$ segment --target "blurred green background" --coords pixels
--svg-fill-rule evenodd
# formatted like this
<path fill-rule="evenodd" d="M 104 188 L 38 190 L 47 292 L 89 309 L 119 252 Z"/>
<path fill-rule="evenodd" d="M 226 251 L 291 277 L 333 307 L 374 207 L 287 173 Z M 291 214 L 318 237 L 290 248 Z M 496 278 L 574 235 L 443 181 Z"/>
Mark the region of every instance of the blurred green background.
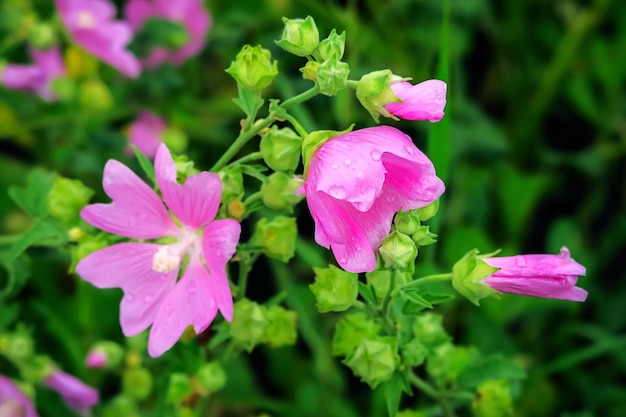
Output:
<path fill-rule="evenodd" d="M 189 136 L 189 157 L 206 170 L 237 135 L 241 111 L 231 102 L 237 86 L 224 71 L 243 44 L 262 45 L 279 61 L 280 78 L 264 96 L 286 98 L 311 86 L 297 71 L 305 63 L 274 46 L 282 31 L 281 17 L 314 17 L 323 37 L 334 28 L 347 31 L 346 56 L 353 80 L 370 71 L 387 68 L 416 82 L 448 73 L 448 103 L 443 123 L 383 121 L 406 131 L 431 158 L 447 185 L 435 231 L 440 235 L 439 244 L 425 249 L 418 259 L 418 273 L 447 269 L 468 250 L 475 247 L 486 253 L 501 247 L 503 255 L 522 253 L 558 253 L 560 246 L 568 246 L 574 258 L 588 268 L 578 284 L 590 293 L 583 304 L 503 295 L 500 300 L 485 300 L 478 309 L 462 298 L 441 308 L 447 328 L 459 344 L 476 346 L 487 353 L 499 352 L 515 358 L 529 373 L 516 398 L 516 416 L 626 416 L 626 213 L 626 2 L 615 0 L 450 0 L 450 18 L 445 21 L 443 0 L 336 1 L 308 0 L 227 0 L 207 2 L 214 20 L 203 54 L 177 69 L 167 66 L 129 83 L 103 64 L 99 71 L 110 94 L 110 102 L 84 104 L 78 108 L 61 103 L 47 104 L 33 96 L 0 88 L 0 229 L 3 234 L 19 233 L 30 222 L 7 197 L 7 187 L 24 184 L 28 171 L 36 165 L 82 181 L 101 193 L 101 171 L 108 157 L 130 161 L 123 153 L 124 129 L 140 109 L 148 106 Z M 263 279 L 271 265 L 261 262 L 251 280 L 250 297 L 269 298 L 272 288 L 289 290 L 317 334 L 304 334 L 298 349 L 256 350 L 252 357 L 236 362 L 230 372 L 231 382 L 223 394 L 224 404 L 237 404 L 228 416 L 246 415 L 259 405 L 279 415 L 321 415 L 320 401 L 338 401 L 333 415 L 385 415 L 384 402 L 338 363 L 333 367 L 343 381 L 339 384 L 310 369 L 312 339 L 329 343 L 335 317 L 317 315 L 307 287 L 312 278 L 307 259 L 299 258 L 284 271 L 271 270 L 292 282 L 266 286 Z M 68 257 L 53 250 L 37 249 L 29 251 L 31 278 L 15 299 L 21 304 L 20 318 L 37 330 L 38 348 L 93 383 L 99 379 L 83 368 L 82 355 L 92 341 L 104 337 L 121 340 L 117 318 L 118 291 L 97 291 L 66 273 Z M 318 97 L 293 111 L 307 129 L 344 129 L 353 122 L 359 128 L 375 124 L 350 91 L 344 91 L 334 98 Z M 23 47 L 2 48 L 0 59 L 13 62 L 28 61 Z M 312 237 L 312 225 L 305 205 L 301 203 L 298 213 L 304 239 Z M 6 41 L 20 26 L 3 15 L 0 41 Z M 52 14 L 50 1 L 29 4 L 44 19 Z M 2 0 L 3 11 L 29 2 Z M 59 407 L 58 401 L 42 392 L 39 398 Z M 105 399 L 113 382 L 101 380 Z M 407 400 L 405 406 L 419 404 L 419 399 Z M 332 259 L 322 249 L 317 256 Z M 1 280 L 10 273 L 5 266 Z"/>

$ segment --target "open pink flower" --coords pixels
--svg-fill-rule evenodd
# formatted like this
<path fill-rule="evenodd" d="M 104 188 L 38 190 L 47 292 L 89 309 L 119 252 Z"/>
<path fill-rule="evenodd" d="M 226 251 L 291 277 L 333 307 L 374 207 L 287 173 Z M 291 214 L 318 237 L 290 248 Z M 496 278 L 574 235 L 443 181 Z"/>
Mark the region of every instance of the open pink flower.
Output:
<path fill-rule="evenodd" d="M 164 121 L 152 113 L 147 111 L 142 111 L 134 122 L 130 125 L 129 132 L 129 142 L 134 145 L 145 155 L 150 158 L 154 157 L 159 146 L 163 142 L 162 137 L 162 132 L 166 129 L 166 125 Z M 132 150 L 129 147 L 128 151 L 132 155 Z"/>
<path fill-rule="evenodd" d="M 431 122 L 439 122 L 444 115 L 444 110 L 446 103 L 446 83 L 440 80 L 432 79 L 413 85 L 405 81 L 394 82 L 389 85 L 394 93 L 403 102 L 397 102 L 386 104 L 385 109 L 395 116 L 407 120 L 428 120 Z"/>
<path fill-rule="evenodd" d="M 126 22 L 113 19 L 116 13 L 115 6 L 107 0 L 55 0 L 57 8 L 65 25 L 76 43 L 103 61 L 114 67 L 127 76 L 133 78 L 137 77 L 141 69 L 138 61 L 134 55 L 125 49 L 132 39 L 132 30 Z"/>
<path fill-rule="evenodd" d="M 355 131 L 334 137 L 319 147 L 311 158 L 304 186 L 307 203 L 315 223 L 315 239 L 318 244 L 332 250 L 340 266 L 349 272 L 370 272 L 376 267 L 376 252 L 383 238 L 389 233 L 393 216 L 401 209 L 406 210 L 424 207 L 436 200 L 444 192 L 444 184 L 436 175 L 432 162 L 415 146 L 409 136 L 396 129 L 385 125 Z"/>
<path fill-rule="evenodd" d="M 43 99 L 47 101 L 54 101 L 56 97 L 51 88 L 51 84 L 53 80 L 65 74 L 65 69 L 59 47 L 53 47 L 46 50 L 39 50 L 32 48 L 28 49 L 33 60 L 33 65 L 20 65 L 10 64 L 4 67 L 0 75 L 0 81 L 6 88 L 33 92 L 37 94 Z"/>
<path fill-rule="evenodd" d="M 151 51 L 143 63 L 144 67 L 153 68 L 166 61 L 176 64 L 180 64 L 189 57 L 198 53 L 203 47 L 206 41 L 206 35 L 209 29 L 211 20 L 202 0 L 131 0 L 126 4 L 125 13 L 130 24 L 134 30 L 139 30 L 147 18 L 151 17 L 167 19 L 182 23 L 185 27 L 189 34 L 189 41 L 179 49 L 173 51 L 163 48 L 157 48 Z"/>
<path fill-rule="evenodd" d="M 26 417 L 39 417 L 31 401 L 17 386 L 12 380 L 4 376 L 0 375 L 0 416 L 6 416 L 11 417 L 15 416 Z"/>
<path fill-rule="evenodd" d="M 482 259 L 490 265 L 501 269 L 486 278 L 482 282 L 498 291 L 508 293 L 539 297 L 562 299 L 574 301 L 584 301 L 588 293 L 583 289 L 575 286 L 578 276 L 585 276 L 586 268 L 571 259 L 569 250 L 563 246 L 559 255 L 538 254 L 530 255 L 521 255 L 505 257 L 491 257 Z"/>
<path fill-rule="evenodd" d="M 78 379 L 60 370 L 56 369 L 44 381 L 45 385 L 59 393 L 69 407 L 78 413 L 87 413 L 91 411 L 91 408 L 97 404 L 99 400 L 99 392 L 93 388 L 88 386 Z"/>
<path fill-rule="evenodd" d="M 176 241 L 170 244 L 134 242 L 119 243 L 90 254 L 79 263 L 76 269 L 82 278 L 100 288 L 120 287 L 124 292 L 120 310 L 120 320 L 123 332 L 128 336 L 136 335 L 151 325 L 148 347 L 150 356 L 159 356 L 173 346 L 188 325 L 193 325 L 197 334 L 206 329 L 219 311 L 230 322 L 233 312 L 233 302 L 226 274 L 226 264 L 235 252 L 240 233 L 240 224 L 232 219 L 214 220 L 220 204 L 222 185 L 218 175 L 206 172 L 190 176 L 183 185 L 178 184 L 176 178 L 176 166 L 167 147 L 162 143 L 156 152 L 155 167 L 157 182 L 168 208 L 180 221 L 180 226 L 174 221 L 158 195 L 128 168 L 116 160 L 107 161 L 103 178 L 103 188 L 113 202 L 109 204 L 92 204 L 82 209 L 81 216 L 85 221 L 105 231 L 134 239 L 156 239 L 170 236 Z M 181 264 L 187 256 L 188 261 L 186 269 L 178 281 Z"/>

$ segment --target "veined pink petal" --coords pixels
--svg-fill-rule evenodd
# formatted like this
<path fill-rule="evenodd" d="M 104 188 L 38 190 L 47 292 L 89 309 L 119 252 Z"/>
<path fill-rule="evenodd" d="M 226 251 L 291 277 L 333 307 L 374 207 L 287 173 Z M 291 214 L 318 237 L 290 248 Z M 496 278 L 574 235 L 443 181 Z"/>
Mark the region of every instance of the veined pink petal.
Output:
<path fill-rule="evenodd" d="M 159 145 L 155 159 L 155 170 L 158 184 L 168 208 L 187 226 L 196 229 L 208 224 L 214 219 L 219 207 L 222 189 L 221 180 L 217 174 L 203 172 L 188 177 L 182 186 L 176 182 L 176 167 L 169 151 L 165 145 Z"/>
<path fill-rule="evenodd" d="M 12 380 L 0 374 L 0 416 L 15 417 L 38 417 L 34 407 L 31 401 L 18 387 Z"/>
<path fill-rule="evenodd" d="M 402 102 L 385 104 L 385 109 L 395 116 L 408 120 L 428 120 L 431 122 L 438 122 L 444 115 L 444 110 L 446 103 L 446 83 L 440 80 L 428 80 L 415 85 L 403 81 L 391 83 L 390 86 L 396 96 L 402 100 Z"/>
<path fill-rule="evenodd" d="M 385 181 L 385 188 L 390 188 L 396 191 L 400 195 L 406 198 L 401 207 L 405 211 L 424 207 L 430 204 L 441 196 L 445 190 L 445 184 L 435 175 L 435 170 L 431 162 L 425 163 L 420 163 L 406 159 L 390 153 L 385 152 L 382 157 L 383 164 L 386 170 Z"/>
<path fill-rule="evenodd" d="M 109 204 L 93 204 L 86 207 L 81 211 L 81 217 L 90 224 L 108 232 L 131 238 L 148 239 L 177 235 L 178 228 L 168 214 L 161 200 L 154 191 L 126 166 L 115 160 L 109 160 L 105 166 L 103 178 L 103 186 L 106 193 L 114 201 Z"/>
<path fill-rule="evenodd" d="M 211 278 L 205 268 L 197 257 L 192 257 L 182 278 L 162 302 L 155 318 L 153 327 L 151 328 L 148 345 L 148 351 L 151 357 L 158 357 L 171 348 L 181 336 L 187 326 L 192 325 L 197 334 L 204 331 L 213 320 L 217 312 L 218 307 L 209 288 L 209 282 Z"/>
<path fill-rule="evenodd" d="M 89 255 L 79 262 L 76 268 L 77 273 L 86 281 L 100 288 L 121 288 L 124 292 L 120 310 L 120 322 L 125 335 L 130 336 L 140 333 L 152 324 L 162 302 L 175 285 L 178 269 L 165 273 L 154 271 L 153 266 L 154 256 L 162 245 L 129 242 L 112 245 Z"/>
<path fill-rule="evenodd" d="M 202 253 L 209 270 L 209 290 L 218 307 L 222 314 L 228 321 L 232 321 L 233 307 L 232 296 L 226 274 L 226 265 L 235 252 L 240 235 L 241 227 L 239 223 L 231 219 L 222 219 L 210 223 L 204 230 L 202 237 Z"/>
<path fill-rule="evenodd" d="M 56 391 L 61 395 L 68 406 L 72 409 L 79 413 L 86 413 L 90 412 L 91 408 L 97 404 L 99 400 L 99 392 L 93 388 L 88 386 L 78 379 L 57 369 L 53 371 L 51 375 L 46 378 L 44 382 L 47 386 Z"/>

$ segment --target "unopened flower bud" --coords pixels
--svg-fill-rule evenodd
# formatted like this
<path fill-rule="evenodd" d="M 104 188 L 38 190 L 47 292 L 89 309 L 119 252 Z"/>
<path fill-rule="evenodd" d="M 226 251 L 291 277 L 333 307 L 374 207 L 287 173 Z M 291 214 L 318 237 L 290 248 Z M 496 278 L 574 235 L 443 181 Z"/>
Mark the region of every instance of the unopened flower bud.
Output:
<path fill-rule="evenodd" d="M 338 356 L 347 356 L 353 353 L 362 339 L 375 339 L 381 329 L 380 325 L 362 313 L 352 313 L 346 315 L 338 321 L 336 325 L 332 343 L 332 354 Z"/>
<path fill-rule="evenodd" d="M 243 183 L 243 175 L 240 169 L 225 168 L 218 173 L 222 183 L 222 202 L 225 203 L 235 199 L 240 199 L 244 196 L 245 190 Z"/>
<path fill-rule="evenodd" d="M 392 376 L 399 362 L 397 351 L 396 340 L 394 337 L 381 337 L 373 340 L 363 339 L 352 354 L 343 362 L 352 369 L 355 375 L 361 377 L 362 381 L 367 382 L 373 389 L 382 382 L 389 380 Z"/>
<path fill-rule="evenodd" d="M 31 30 L 29 36 L 29 41 L 32 46 L 37 49 L 41 50 L 45 50 L 49 48 L 55 44 L 57 40 L 56 38 L 56 34 L 53 27 L 51 25 L 44 23 L 37 23 Z"/>
<path fill-rule="evenodd" d="M 3 344 L 4 345 L 0 351 L 7 357 L 13 361 L 18 363 L 31 357 L 34 353 L 32 337 L 28 334 L 26 330 L 22 329 L 12 333 L 8 334 L 6 339 Z"/>
<path fill-rule="evenodd" d="M 402 78 L 394 75 L 389 69 L 372 72 L 364 75 L 359 81 L 356 90 L 356 96 L 363 106 L 370 114 L 377 123 L 381 114 L 382 115 L 389 118 L 396 118 L 388 111 L 382 106 L 391 103 L 401 101 L 394 93 L 390 86 L 390 82 L 402 80 Z"/>
<path fill-rule="evenodd" d="M 82 208 L 87 205 L 94 192 L 78 180 L 73 180 L 57 176 L 49 193 L 46 199 L 48 214 L 52 217 L 58 220 L 67 226 L 77 225 L 79 219 L 79 214 Z"/>
<path fill-rule="evenodd" d="M 172 153 L 177 154 L 184 152 L 187 147 L 188 139 L 184 132 L 177 128 L 173 127 L 168 127 L 162 132 L 161 136 L 163 141 Z"/>
<path fill-rule="evenodd" d="M 349 65 L 347 63 L 340 61 L 337 57 L 333 55 L 319 66 L 317 70 L 317 83 L 322 94 L 329 96 L 333 96 L 343 89 L 347 87 L 347 82 L 350 71 Z"/>
<path fill-rule="evenodd" d="M 236 220 L 241 221 L 245 213 L 246 208 L 243 202 L 237 199 L 230 201 L 227 205 L 227 216 Z"/>
<path fill-rule="evenodd" d="M 254 234 L 251 240 L 252 245 L 260 246 L 264 254 L 271 258 L 277 259 L 286 263 L 293 257 L 295 250 L 295 243 L 297 234 L 296 219 L 292 217 L 278 216 L 270 220 L 263 218 L 257 223 Z"/>
<path fill-rule="evenodd" d="M 106 110 L 112 107 L 113 103 L 113 98 L 111 92 L 105 84 L 98 80 L 89 80 L 82 83 L 79 88 L 79 104 L 84 110 L 99 111 Z"/>
<path fill-rule="evenodd" d="M 408 236 L 397 231 L 393 231 L 391 234 L 384 238 L 378 251 L 383 261 L 386 269 L 387 268 L 412 271 L 414 269 L 414 265 L 418 252 L 415 242 Z"/>
<path fill-rule="evenodd" d="M 211 361 L 213 362 L 205 363 L 199 367 L 195 375 L 196 378 L 201 388 L 210 393 L 218 391 L 226 385 L 227 379 L 227 375 L 220 363 L 216 361 Z"/>
<path fill-rule="evenodd" d="M 246 351 L 251 352 L 256 345 L 262 341 L 268 322 L 261 307 L 257 303 L 244 298 L 234 304 L 233 320 L 228 324 L 232 338 L 236 344 L 244 348 Z"/>
<path fill-rule="evenodd" d="M 305 65 L 304 67 L 300 68 L 300 72 L 302 72 L 303 76 L 303 78 L 308 80 L 315 81 L 317 80 L 318 74 L 318 70 L 321 64 L 319 62 L 313 61 L 308 61 Z"/>
<path fill-rule="evenodd" d="M 375 270 L 371 272 L 366 273 L 366 279 L 367 283 L 371 286 L 378 301 L 382 302 L 383 298 L 387 295 L 390 290 L 391 282 L 391 277 L 392 271 L 387 269 L 380 270 Z"/>
<path fill-rule="evenodd" d="M 261 189 L 261 194 L 264 204 L 269 208 L 280 211 L 284 211 L 289 213 L 293 213 L 293 206 L 303 199 L 304 195 L 296 193 L 303 183 L 302 179 L 280 172 L 276 172 L 269 176 L 267 181 L 262 184 Z"/>
<path fill-rule="evenodd" d="M 437 235 L 431 232 L 430 231 L 430 226 L 420 226 L 411 236 L 411 237 L 418 247 L 427 246 L 437 242 Z"/>
<path fill-rule="evenodd" d="M 313 268 L 315 275 L 315 283 L 308 286 L 315 296 L 318 309 L 321 313 L 332 311 L 345 311 L 353 305 L 358 295 L 358 274 L 348 272 L 331 265 L 327 268 Z"/>
<path fill-rule="evenodd" d="M 262 342 L 272 347 L 286 346 L 295 344 L 297 336 L 296 325 L 296 312 L 287 310 L 277 305 L 267 307 L 264 311 L 264 314 L 268 322 L 265 331 Z"/>
<path fill-rule="evenodd" d="M 417 316 L 414 320 L 412 329 L 416 339 L 426 347 L 431 349 L 435 347 L 446 343 L 450 341 L 450 337 L 446 333 L 442 323 L 442 315 L 431 313 L 424 313 Z"/>
<path fill-rule="evenodd" d="M 395 230 L 406 235 L 412 235 L 417 231 L 420 226 L 420 220 L 418 215 L 415 210 L 411 210 L 407 211 L 400 210 L 395 216 L 394 221 Z"/>
<path fill-rule="evenodd" d="M 95 368 L 114 368 L 120 364 L 124 355 L 124 349 L 116 343 L 109 341 L 101 341 L 94 344 L 91 348 L 86 358 L 86 365 Z"/>
<path fill-rule="evenodd" d="M 252 91 L 259 91 L 269 86 L 276 75 L 278 76 L 277 61 L 272 62 L 270 51 L 259 46 L 253 47 L 249 45 L 245 45 L 237 55 L 235 59 L 226 71 L 229 74 L 236 80 L 239 85 L 245 89 Z"/>
<path fill-rule="evenodd" d="M 334 28 L 328 37 L 320 42 L 317 48 L 317 51 L 320 57 L 324 61 L 334 57 L 340 61 L 343 56 L 345 48 L 346 32 L 344 31 L 338 36 Z"/>
<path fill-rule="evenodd" d="M 285 26 L 280 40 L 274 41 L 277 45 L 288 52 L 301 57 L 312 55 L 320 43 L 319 38 L 319 31 L 312 17 L 308 15 L 306 19 L 292 19 L 284 18 L 282 19 Z"/>
<path fill-rule="evenodd" d="M 170 374 L 166 396 L 166 401 L 171 404 L 179 403 L 186 398 L 191 396 L 194 391 L 191 381 L 188 375 L 183 373 L 175 372 Z"/>
<path fill-rule="evenodd" d="M 458 261 L 454 265 L 452 271 L 452 285 L 459 293 L 467 298 L 476 305 L 479 305 L 479 300 L 489 296 L 498 296 L 499 292 L 480 282 L 500 269 L 493 267 L 477 256 L 479 251 L 476 249 L 468 252 Z"/>
<path fill-rule="evenodd" d="M 115 397 L 111 400 L 107 402 L 104 408 L 103 417 L 118 417 L 122 416 L 127 417 L 140 417 L 137 406 L 136 400 L 132 397 L 126 394 L 120 394 Z"/>
<path fill-rule="evenodd" d="M 510 386 L 508 381 L 504 379 L 499 379 L 495 380 L 487 380 L 483 382 L 477 387 L 477 391 L 472 403 L 473 412 L 476 417 L 489 417 L 512 416 L 513 412 Z"/>
<path fill-rule="evenodd" d="M 407 343 L 406 343 L 401 346 L 401 353 L 404 364 L 410 367 L 418 366 L 422 364 L 426 358 L 429 352 L 427 348 L 420 342 L 418 338 L 414 338 Z"/>
<path fill-rule="evenodd" d="M 260 143 L 260 150 L 266 164 L 272 169 L 276 171 L 282 171 L 290 173 L 294 172 L 298 165 L 302 148 L 302 138 L 290 128 L 280 128 L 273 126 L 270 130 L 263 134 Z"/>
<path fill-rule="evenodd" d="M 153 378 L 150 372 L 144 368 L 132 368 L 124 371 L 122 379 L 123 392 L 136 399 L 145 399 L 151 392 L 153 384 Z"/>
<path fill-rule="evenodd" d="M 426 221 L 430 219 L 436 215 L 439 209 L 439 198 L 432 203 L 427 206 L 423 207 L 419 209 L 411 210 L 416 214 L 420 221 Z"/>
<path fill-rule="evenodd" d="M 59 76 L 51 80 L 50 87 L 53 93 L 62 101 L 71 101 L 75 97 L 77 89 L 75 81 L 68 77 L 64 76 Z"/>

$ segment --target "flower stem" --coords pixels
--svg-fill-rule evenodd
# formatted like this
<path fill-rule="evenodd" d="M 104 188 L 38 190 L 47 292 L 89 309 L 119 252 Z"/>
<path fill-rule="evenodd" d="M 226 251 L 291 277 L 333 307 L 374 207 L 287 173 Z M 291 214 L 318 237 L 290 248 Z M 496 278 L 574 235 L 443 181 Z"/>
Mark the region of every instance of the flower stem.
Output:
<path fill-rule="evenodd" d="M 448 281 L 452 279 L 452 273 L 445 273 L 443 274 L 437 274 L 424 277 L 414 280 L 401 286 L 400 289 L 415 287 L 425 283 L 431 282 L 444 281 Z"/>
<path fill-rule="evenodd" d="M 447 396 L 445 392 L 439 391 L 427 382 L 422 379 L 416 375 L 412 372 L 408 372 L 408 378 L 410 383 L 430 397 L 438 401 L 444 412 L 446 416 L 451 417 L 456 417 L 456 415 L 453 408 L 451 407 L 446 398 Z"/>

